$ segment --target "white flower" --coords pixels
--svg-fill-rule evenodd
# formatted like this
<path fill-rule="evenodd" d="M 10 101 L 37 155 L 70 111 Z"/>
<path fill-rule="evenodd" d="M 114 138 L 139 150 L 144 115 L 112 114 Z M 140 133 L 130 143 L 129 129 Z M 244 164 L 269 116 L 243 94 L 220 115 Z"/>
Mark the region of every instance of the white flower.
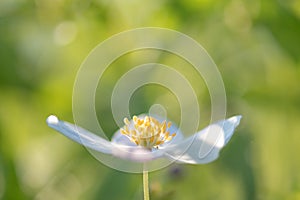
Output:
<path fill-rule="evenodd" d="M 78 126 L 60 120 L 55 116 L 52 115 L 47 118 L 47 125 L 58 131 L 77 143 L 81 144 L 90 149 L 106 154 L 110 154 L 120 158 L 137 162 L 147 162 L 161 157 L 165 157 L 180 163 L 202 164 L 211 162 L 218 158 L 219 152 L 229 141 L 235 129 L 239 124 L 241 116 L 235 116 L 228 119 L 219 121 L 210 125 L 204 129 L 187 138 L 184 139 L 180 130 L 170 122 L 161 122 L 152 117 L 145 116 L 133 117 L 133 120 L 129 121 L 126 117 L 124 120 L 125 126 L 116 132 L 110 141 L 96 135 Z"/>

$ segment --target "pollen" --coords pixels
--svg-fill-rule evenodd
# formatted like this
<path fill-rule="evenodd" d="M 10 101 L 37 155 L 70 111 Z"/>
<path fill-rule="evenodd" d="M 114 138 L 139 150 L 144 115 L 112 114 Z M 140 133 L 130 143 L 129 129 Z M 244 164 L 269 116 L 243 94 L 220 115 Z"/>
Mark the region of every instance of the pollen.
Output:
<path fill-rule="evenodd" d="M 169 122 L 168 123 L 165 121 L 161 123 L 156 119 L 154 117 L 146 116 L 142 118 L 136 117 L 138 116 L 133 116 L 133 119 L 131 123 L 127 118 L 124 118 L 125 127 L 121 128 L 121 133 L 129 138 L 130 140 L 131 141 L 137 145 L 145 147 L 150 149 L 154 147 L 154 148 L 158 148 L 158 146 L 170 141 L 177 134 L 175 133 L 170 134 L 169 129 L 173 123 Z"/>

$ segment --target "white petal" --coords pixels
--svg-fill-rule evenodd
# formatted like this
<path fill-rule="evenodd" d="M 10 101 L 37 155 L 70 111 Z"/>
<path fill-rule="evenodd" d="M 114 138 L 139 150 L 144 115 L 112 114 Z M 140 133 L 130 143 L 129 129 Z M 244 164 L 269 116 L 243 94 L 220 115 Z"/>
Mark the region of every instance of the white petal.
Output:
<path fill-rule="evenodd" d="M 129 138 L 126 136 L 120 133 L 120 130 L 119 130 L 115 133 L 114 134 L 111 141 L 112 141 L 112 143 L 123 145 L 128 146 L 138 146 L 135 143 L 131 142 Z"/>
<path fill-rule="evenodd" d="M 225 123 L 221 123 L 223 124 L 223 127 L 225 135 L 225 144 L 227 144 L 231 138 L 233 134 L 235 129 L 239 124 L 242 117 L 241 115 L 237 115 L 239 116 L 235 116 L 230 118 L 226 120 L 225 119 Z M 223 122 L 224 122 L 224 121 L 220 121 Z"/>
<path fill-rule="evenodd" d="M 147 162 L 164 156 L 164 152 L 159 150 L 155 151 L 150 151 L 140 146 L 128 146 L 124 145 L 114 144 L 114 148 L 112 154 L 117 157 L 127 160 L 129 160 L 137 162 Z"/>
<path fill-rule="evenodd" d="M 224 147 L 231 137 L 235 129 L 238 125 L 242 116 L 235 116 L 226 120 L 222 120 L 215 123 L 209 126 L 190 137 L 179 143 L 167 146 L 163 149 L 166 153 L 165 155 L 170 158 L 174 159 L 178 162 L 196 164 L 203 164 L 211 162 L 218 158 L 220 150 Z"/>
<path fill-rule="evenodd" d="M 116 157 L 126 160 L 129 160 L 137 162 L 147 162 L 152 160 L 163 156 L 164 152 L 160 151 L 155 151 L 153 152 L 143 148 L 135 145 L 133 146 L 122 145 L 118 143 L 113 143 L 102 138 L 80 127 L 64 121 L 59 120 L 56 116 L 51 115 L 46 119 L 48 126 L 56 130 L 72 140 L 84 146 L 94 150 L 100 152 L 107 154 L 111 154 Z M 116 135 L 115 137 L 115 140 L 118 140 Z M 120 134 L 115 134 L 118 135 Z"/>
<path fill-rule="evenodd" d="M 52 115 L 47 118 L 46 122 L 47 122 L 48 126 L 56 130 L 72 140 L 89 148 L 103 153 L 110 154 L 111 154 L 113 145 L 108 141 L 84 129 L 78 126 L 76 126 L 70 123 L 59 120 L 56 116 Z"/>

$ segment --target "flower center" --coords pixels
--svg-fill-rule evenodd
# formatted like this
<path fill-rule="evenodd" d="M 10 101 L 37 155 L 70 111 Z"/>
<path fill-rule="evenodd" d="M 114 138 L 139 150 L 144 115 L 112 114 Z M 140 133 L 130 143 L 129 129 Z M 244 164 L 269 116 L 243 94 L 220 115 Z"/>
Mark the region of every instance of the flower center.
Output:
<path fill-rule="evenodd" d="M 138 118 L 137 116 L 133 116 L 133 124 L 126 118 L 124 118 L 125 127 L 121 128 L 121 133 L 128 137 L 128 138 L 137 145 L 152 149 L 150 148 L 154 147 L 156 148 L 160 145 L 171 140 L 176 134 L 177 133 L 172 133 L 170 136 L 170 132 L 168 130 L 171 126 L 171 122 L 166 123 L 166 121 L 165 121 L 161 123 L 156 119 L 152 117 L 148 116 L 147 116 L 143 118 Z"/>

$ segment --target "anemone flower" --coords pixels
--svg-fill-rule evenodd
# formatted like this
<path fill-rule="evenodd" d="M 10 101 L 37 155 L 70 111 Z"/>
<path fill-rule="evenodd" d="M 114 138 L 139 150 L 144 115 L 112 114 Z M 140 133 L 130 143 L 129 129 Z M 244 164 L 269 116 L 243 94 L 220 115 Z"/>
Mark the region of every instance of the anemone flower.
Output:
<path fill-rule="evenodd" d="M 239 124 L 241 117 L 240 115 L 223 120 L 217 121 L 191 136 L 184 138 L 180 130 L 171 122 L 167 120 L 163 121 L 154 117 L 145 115 L 135 116 L 130 122 L 126 117 L 124 120 L 125 125 L 114 134 L 111 141 L 102 138 L 80 127 L 64 121 L 59 120 L 56 116 L 52 115 L 47 118 L 47 125 L 56 130 L 72 140 L 93 150 L 106 154 L 110 154 L 117 157 L 135 162 L 148 162 L 155 159 L 163 157 L 167 158 L 179 163 L 199 164 L 203 164 L 211 162 L 218 158 L 219 152 L 228 142 L 232 136 L 235 129 Z M 148 190 L 148 173 L 144 171 L 144 199 L 149 199 Z"/>

